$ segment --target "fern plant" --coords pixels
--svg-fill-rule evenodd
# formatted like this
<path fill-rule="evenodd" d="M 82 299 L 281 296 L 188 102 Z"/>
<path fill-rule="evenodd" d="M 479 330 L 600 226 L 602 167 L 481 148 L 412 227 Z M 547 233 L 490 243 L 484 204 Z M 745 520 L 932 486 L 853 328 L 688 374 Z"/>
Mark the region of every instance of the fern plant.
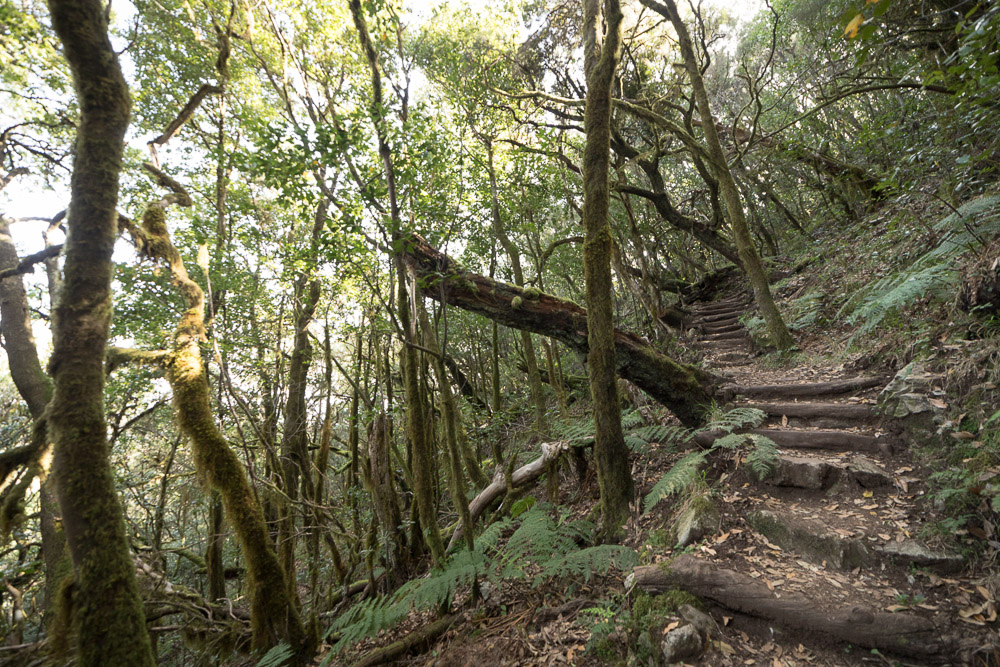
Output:
<path fill-rule="evenodd" d="M 412 612 L 434 610 L 449 606 L 457 591 L 470 587 L 474 580 L 488 580 L 496 584 L 505 579 L 530 579 L 535 586 L 554 579 L 570 576 L 581 576 L 588 580 L 595 573 L 604 573 L 616 568 L 624 570 L 638 564 L 638 555 L 631 549 L 618 545 L 603 545 L 581 549 L 578 545 L 593 541 L 594 525 L 586 520 L 569 521 L 564 513 L 556 519 L 550 515 L 551 507 L 539 502 L 518 516 L 492 523 L 478 537 L 474 551 L 463 550 L 451 557 L 443 568 L 433 571 L 426 577 L 409 581 L 392 595 L 370 599 L 357 604 L 339 617 L 329 629 L 329 633 L 339 633 L 332 655 L 402 621 Z M 512 533 L 505 544 L 501 544 L 502 536 L 512 529 Z"/>
<path fill-rule="evenodd" d="M 1000 197 L 982 197 L 964 205 L 957 211 L 938 222 L 933 228 L 942 235 L 936 245 L 905 269 L 878 280 L 852 298 L 840 309 L 839 316 L 849 315 L 849 323 L 861 322 L 861 326 L 851 339 L 850 344 L 857 336 L 866 334 L 877 327 L 891 315 L 896 314 L 919 299 L 928 297 L 945 298 L 953 292 L 959 280 L 957 261 L 961 256 L 980 245 L 984 237 L 991 237 L 1000 232 Z"/>
<path fill-rule="evenodd" d="M 776 465 L 778 458 L 777 446 L 771 439 L 759 435 L 736 433 L 737 430 L 759 426 L 765 418 L 765 412 L 754 408 L 737 408 L 716 416 L 704 427 L 687 433 L 681 436 L 683 442 L 689 441 L 701 432 L 722 433 L 713 443 L 709 449 L 689 453 L 677 462 L 654 486 L 644 501 L 644 511 L 648 513 L 663 499 L 688 489 L 699 480 L 700 471 L 711 452 L 718 449 L 747 449 L 746 462 L 758 477 L 766 476 Z"/>

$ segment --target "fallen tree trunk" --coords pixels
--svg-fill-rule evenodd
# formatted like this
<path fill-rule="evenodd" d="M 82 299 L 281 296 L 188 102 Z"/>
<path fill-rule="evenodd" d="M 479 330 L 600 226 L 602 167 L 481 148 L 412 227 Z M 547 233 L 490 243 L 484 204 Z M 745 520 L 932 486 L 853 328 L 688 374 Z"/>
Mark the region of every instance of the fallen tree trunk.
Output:
<path fill-rule="evenodd" d="M 862 646 L 919 658 L 954 659 L 957 643 L 954 638 L 944 636 L 932 621 L 913 614 L 884 612 L 856 605 L 839 607 L 825 606 L 817 600 L 795 593 L 783 593 L 779 599 L 762 581 L 732 570 L 722 568 L 689 555 L 680 555 L 666 568 L 659 565 L 636 567 L 633 572 L 635 585 L 641 590 L 651 593 L 661 593 L 678 587 L 732 610 L 771 621 L 786 627 L 824 635 Z"/>
<path fill-rule="evenodd" d="M 588 350 L 587 312 L 577 304 L 530 288 L 523 289 L 463 270 L 455 261 L 429 244 L 420 236 L 412 234 L 403 249 L 403 259 L 419 280 L 422 292 L 428 297 L 455 307 L 481 314 L 503 325 L 547 336 L 561 341 L 576 351 L 586 354 Z M 697 367 L 679 363 L 660 353 L 651 345 L 636 335 L 616 329 L 614 335 L 618 376 L 632 382 L 673 412 L 682 423 L 692 427 L 702 423 L 719 381 L 717 377 Z"/>
<path fill-rule="evenodd" d="M 412 652 L 426 650 L 432 642 L 447 631 L 450 627 L 463 618 L 463 614 L 451 614 L 436 620 L 429 624 L 422 627 L 399 640 L 389 645 L 371 652 L 360 660 L 354 663 L 353 667 L 373 667 L 394 661 Z"/>
<path fill-rule="evenodd" d="M 515 470 L 511 475 L 511 486 L 515 489 L 533 482 L 548 470 L 549 463 L 559 458 L 564 452 L 569 451 L 570 447 L 566 442 L 541 443 L 542 456 Z M 507 489 L 503 469 L 498 469 L 494 476 L 493 481 L 470 502 L 469 507 L 471 521 L 473 525 L 492 503 L 506 493 Z M 462 536 L 464 527 L 460 523 L 448 544 L 448 551 L 452 548 Z"/>

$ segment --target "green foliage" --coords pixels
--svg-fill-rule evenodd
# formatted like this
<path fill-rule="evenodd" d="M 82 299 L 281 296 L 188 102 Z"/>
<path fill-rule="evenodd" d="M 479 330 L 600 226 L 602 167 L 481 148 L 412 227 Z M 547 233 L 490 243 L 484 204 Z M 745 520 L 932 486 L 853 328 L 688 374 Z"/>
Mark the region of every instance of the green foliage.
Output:
<path fill-rule="evenodd" d="M 286 642 L 280 642 L 269 650 L 257 663 L 255 667 L 283 667 L 289 664 L 291 659 L 294 655 L 294 651 Z"/>
<path fill-rule="evenodd" d="M 737 408 L 715 416 L 705 427 L 692 431 L 683 428 L 676 431 L 677 443 L 689 441 L 699 433 L 724 431 L 724 435 L 717 437 L 709 449 L 689 453 L 677 462 L 654 486 L 644 501 L 644 511 L 649 512 L 663 499 L 689 488 L 700 480 L 700 469 L 712 451 L 718 449 L 736 450 L 747 449 L 746 462 L 754 473 L 761 477 L 769 473 L 776 464 L 778 456 L 776 443 L 761 435 L 735 433 L 738 429 L 752 428 L 763 422 L 766 413 L 754 408 Z"/>
<path fill-rule="evenodd" d="M 593 541 L 594 525 L 586 520 L 567 521 L 564 514 L 557 520 L 550 515 L 551 508 L 544 504 L 536 504 L 519 516 L 493 523 L 477 538 L 475 551 L 463 550 L 451 557 L 443 568 L 432 571 L 427 577 L 410 580 L 390 596 L 370 599 L 354 606 L 331 626 L 330 632 L 339 632 L 339 639 L 333 650 L 339 651 L 398 623 L 413 611 L 433 610 L 448 606 L 456 591 L 471 584 L 476 578 L 497 581 L 505 579 L 531 579 L 533 585 L 564 577 L 582 577 L 587 581 L 594 573 L 604 573 L 614 569 L 627 570 L 638 563 L 637 554 L 629 548 L 618 545 L 602 545 L 581 549 L 578 545 Z M 513 528 L 513 532 L 504 545 L 500 544 L 501 537 Z"/>
<path fill-rule="evenodd" d="M 649 512 L 661 500 L 689 487 L 697 481 L 700 469 L 707 457 L 707 450 L 689 453 L 674 465 L 654 486 L 644 501 L 644 511 Z"/>
<path fill-rule="evenodd" d="M 933 229 L 942 236 L 935 246 L 905 269 L 874 282 L 844 305 L 839 314 L 851 313 L 848 321 L 863 323 L 852 338 L 871 332 L 891 315 L 896 315 L 919 299 L 930 297 L 946 298 L 954 291 L 959 279 L 956 263 L 958 258 L 980 246 L 985 239 L 1000 232 L 1000 197 L 982 197 L 967 204 L 935 225 Z"/>

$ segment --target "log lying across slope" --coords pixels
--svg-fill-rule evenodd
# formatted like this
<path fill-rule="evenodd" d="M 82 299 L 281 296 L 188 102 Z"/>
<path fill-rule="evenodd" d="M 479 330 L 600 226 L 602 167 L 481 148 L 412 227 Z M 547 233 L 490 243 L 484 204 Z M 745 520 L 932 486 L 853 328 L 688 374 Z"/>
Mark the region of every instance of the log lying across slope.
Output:
<path fill-rule="evenodd" d="M 426 296 L 452 306 L 483 315 L 503 325 L 555 338 L 582 354 L 587 352 L 587 312 L 573 302 L 542 293 L 532 288 L 523 289 L 463 270 L 458 263 L 429 244 L 420 236 L 412 234 L 404 250 L 404 260 Z M 696 367 L 679 363 L 660 353 L 638 336 L 616 329 L 615 342 L 618 375 L 632 382 L 669 409 L 686 425 L 697 425 L 701 423 L 719 380 L 713 375 Z"/>

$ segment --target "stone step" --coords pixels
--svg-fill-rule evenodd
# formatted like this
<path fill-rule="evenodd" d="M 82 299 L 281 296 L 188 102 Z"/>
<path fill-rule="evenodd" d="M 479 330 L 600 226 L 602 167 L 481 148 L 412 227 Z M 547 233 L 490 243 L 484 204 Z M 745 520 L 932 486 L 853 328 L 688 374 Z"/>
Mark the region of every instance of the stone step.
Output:
<path fill-rule="evenodd" d="M 885 385 L 886 381 L 885 377 L 860 377 L 843 380 L 815 383 L 808 383 L 761 385 L 727 385 L 721 388 L 722 392 L 729 396 L 739 395 L 750 398 L 800 398 L 836 395 L 848 393 Z"/>
<path fill-rule="evenodd" d="M 784 511 L 759 510 L 748 516 L 748 523 L 758 532 L 783 549 L 797 553 L 805 560 L 814 564 L 846 570 L 883 564 L 889 566 L 904 567 L 913 566 L 924 567 L 943 573 L 959 571 L 964 565 L 962 557 L 954 552 L 933 549 L 913 539 L 886 542 L 880 538 L 870 539 L 865 526 L 858 526 L 853 535 L 845 536 L 843 529 L 837 531 L 819 520 Z"/>
<path fill-rule="evenodd" d="M 894 483 L 892 475 L 872 460 L 862 455 L 856 455 L 849 458 L 824 458 L 813 456 L 781 454 L 776 467 L 762 480 L 766 485 L 824 491 L 848 483 L 854 483 L 866 489 L 892 487 Z"/>
<path fill-rule="evenodd" d="M 745 330 L 736 330 L 736 331 L 720 333 L 706 334 L 701 336 L 700 339 L 702 342 L 706 342 L 726 340 L 749 340 Z"/>
<path fill-rule="evenodd" d="M 840 430 L 788 429 L 774 429 L 758 428 L 744 431 L 743 433 L 759 435 L 769 438 L 779 447 L 796 449 L 859 452 L 877 454 L 891 454 L 894 446 L 898 444 L 895 439 L 888 436 L 879 437 Z M 695 441 L 705 447 L 710 447 L 716 439 L 725 435 L 723 431 L 706 431 L 695 435 Z"/>

